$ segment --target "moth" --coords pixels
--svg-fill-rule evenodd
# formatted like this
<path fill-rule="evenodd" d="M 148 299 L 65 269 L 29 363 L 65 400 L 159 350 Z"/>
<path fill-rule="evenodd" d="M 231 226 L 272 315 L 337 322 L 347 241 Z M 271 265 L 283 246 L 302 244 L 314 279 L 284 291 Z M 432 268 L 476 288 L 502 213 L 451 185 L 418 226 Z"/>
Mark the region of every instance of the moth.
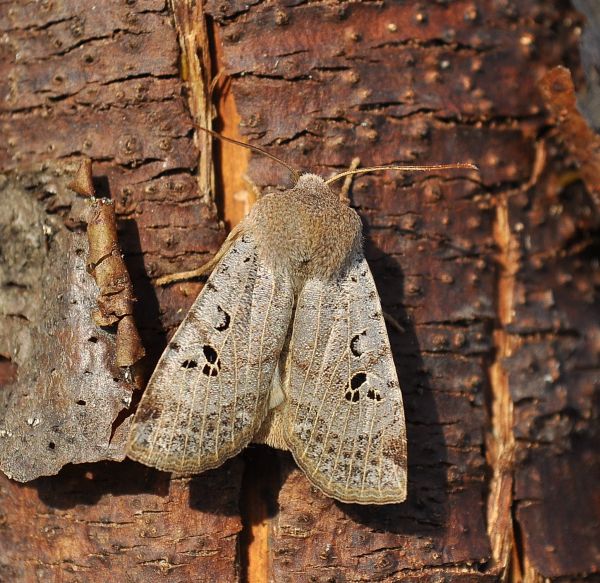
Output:
<path fill-rule="evenodd" d="M 130 458 L 164 471 L 193 474 L 217 467 L 253 441 L 288 450 L 310 481 L 327 495 L 345 503 L 382 504 L 403 502 L 407 491 L 407 442 L 402 396 L 377 290 L 363 251 L 361 221 L 358 215 L 329 185 L 349 172 L 345 172 L 327 180 L 313 174 L 296 175 L 296 185 L 287 191 L 268 194 L 259 199 L 246 217 L 233 229 L 211 263 L 212 273 L 161 357 L 142 398 L 133 421 L 126 453 Z M 458 166 L 408 167 L 414 169 L 454 167 Z"/>

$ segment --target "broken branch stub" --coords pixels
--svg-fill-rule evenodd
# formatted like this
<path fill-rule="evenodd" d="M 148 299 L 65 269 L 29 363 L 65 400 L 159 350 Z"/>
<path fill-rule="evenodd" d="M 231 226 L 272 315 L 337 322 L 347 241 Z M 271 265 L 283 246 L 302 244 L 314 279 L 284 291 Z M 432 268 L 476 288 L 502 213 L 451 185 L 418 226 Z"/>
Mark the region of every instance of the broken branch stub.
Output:
<path fill-rule="evenodd" d="M 540 87 L 546 106 L 555 119 L 557 129 L 568 150 L 578 163 L 582 179 L 588 190 L 596 208 L 596 212 L 600 211 L 600 137 L 590 128 L 585 119 L 577 108 L 577 98 L 570 71 L 563 66 L 557 66 L 548 71 L 541 81 Z"/>
<path fill-rule="evenodd" d="M 116 364 L 121 367 L 132 366 L 144 356 L 145 352 L 133 318 L 133 309 L 135 298 L 130 278 L 118 244 L 115 212 L 112 202 L 106 199 L 93 199 L 92 204 L 92 211 L 87 230 L 89 246 L 88 271 L 94 277 L 99 289 L 97 302 L 98 306 L 93 315 L 97 326 L 117 326 L 116 339 Z"/>

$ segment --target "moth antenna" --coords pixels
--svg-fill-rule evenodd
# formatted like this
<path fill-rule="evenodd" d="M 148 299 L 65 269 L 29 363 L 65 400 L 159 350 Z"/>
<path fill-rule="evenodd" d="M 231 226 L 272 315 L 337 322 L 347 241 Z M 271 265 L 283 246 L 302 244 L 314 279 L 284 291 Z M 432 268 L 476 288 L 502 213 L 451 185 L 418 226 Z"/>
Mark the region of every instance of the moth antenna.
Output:
<path fill-rule="evenodd" d="M 454 163 L 452 164 L 430 165 L 415 165 L 397 166 L 393 165 L 387 166 L 377 166 L 350 170 L 340 173 L 325 181 L 326 185 L 331 183 L 347 176 L 372 172 L 388 170 L 413 171 L 430 171 L 456 169 L 468 169 L 479 170 L 475 164 L 469 163 Z"/>
<path fill-rule="evenodd" d="M 292 166 L 262 148 L 245 143 L 219 134 L 202 126 L 196 125 L 197 128 L 220 140 L 241 146 L 261 154 L 279 163 L 284 166 L 290 171 L 294 178 L 295 182 L 298 182 L 300 175 Z"/>

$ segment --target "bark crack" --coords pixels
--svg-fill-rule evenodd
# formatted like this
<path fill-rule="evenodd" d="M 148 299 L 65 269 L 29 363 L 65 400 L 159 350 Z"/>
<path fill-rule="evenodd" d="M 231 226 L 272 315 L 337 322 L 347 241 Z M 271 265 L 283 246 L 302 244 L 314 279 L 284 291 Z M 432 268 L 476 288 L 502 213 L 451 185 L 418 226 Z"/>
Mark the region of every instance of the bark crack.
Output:
<path fill-rule="evenodd" d="M 512 235 L 510 226 L 509 205 L 510 193 L 504 191 L 497 199 L 496 213 L 493 228 L 494 239 L 498 249 L 497 260 L 496 297 L 496 324 L 493 336 L 494 358 L 489 368 L 490 390 L 489 412 L 491 417 L 490 430 L 486 437 L 486 452 L 487 462 L 493 473 L 490 482 L 487 510 L 488 533 L 492 548 L 494 566 L 506 577 L 512 571 L 513 580 L 521 580 L 520 568 L 512 512 L 513 501 L 515 440 L 513 432 L 513 407 L 508 376 L 504 367 L 504 360 L 512 354 L 518 342 L 517 337 L 507 332 L 512 320 L 515 279 L 520 259 L 517 240 Z"/>

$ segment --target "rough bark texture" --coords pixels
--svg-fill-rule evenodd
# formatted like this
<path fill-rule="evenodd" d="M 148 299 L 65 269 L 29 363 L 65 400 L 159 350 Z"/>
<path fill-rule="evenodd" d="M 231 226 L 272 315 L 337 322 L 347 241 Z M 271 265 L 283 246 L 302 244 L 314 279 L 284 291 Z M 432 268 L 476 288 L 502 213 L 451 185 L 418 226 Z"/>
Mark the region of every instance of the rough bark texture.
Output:
<path fill-rule="evenodd" d="M 235 137 L 237 114 L 241 136 L 302 168 L 325 175 L 345 169 L 356 155 L 363 165 L 473 161 L 481 168 L 480 181 L 459 174 L 362 176 L 354 181 L 351 198 L 366 226 L 366 249 L 385 308 L 404 328 L 390 333 L 405 399 L 409 445 L 409 496 L 406 504 L 374 508 L 337 504 L 311 488 L 288 454 L 257 447 L 220 469 L 190 480 L 175 479 L 127 462 L 67 467 L 57 477 L 40 479 L 23 487 L 3 478 L 0 493 L 5 528 L 0 531 L 0 573 L 8 580 L 61 580 L 234 581 L 501 581 L 508 573 L 516 580 L 593 580 L 600 567 L 599 437 L 597 246 L 592 200 L 544 110 L 537 84 L 548 69 L 560 63 L 572 69 L 578 83 L 578 16 L 566 1 L 388 2 L 207 2 L 205 23 L 197 5 L 140 0 L 83 10 L 78 2 L 43 3 L 37 10 L 18 2 L 2 5 L 0 23 L 5 38 L 0 65 L 1 122 L 0 167 L 8 169 L 50 157 L 89 154 L 116 204 L 121 241 L 139 300 L 137 315 L 152 367 L 162 346 L 200 286 L 193 283 L 153 291 L 149 277 L 199 266 L 225 235 L 217 219 L 205 149 L 201 158 L 193 138 L 193 121 L 207 121 L 207 69 L 224 70 L 231 78 L 217 100 L 224 130 Z M 289 184 L 289 177 L 269 160 L 224 148 L 217 159 L 225 221 L 234 223 L 255 189 Z"/>
<path fill-rule="evenodd" d="M 215 252 L 224 234 L 216 221 L 215 209 L 196 176 L 198 156 L 180 75 L 178 40 L 170 10 L 162 1 L 88 3 L 60 1 L 35 4 L 20 2 L 3 3 L 0 8 L 0 27 L 3 36 L 0 65 L 0 166 L 4 171 L 52 158 L 61 158 L 82 153 L 92 158 L 97 196 L 109 196 L 115 201 L 120 241 L 138 300 L 135 313 L 148 352 L 147 367 L 151 369 L 166 340 L 163 327 L 171 330 L 199 288 L 198 283 L 181 286 L 189 295 L 153 289 L 148 276 L 178 269 L 178 260 L 194 266 Z M 136 465 L 107 463 L 98 465 L 67 467 L 55 478 L 42 478 L 24 486 L 3 478 L 0 490 L 0 581 L 150 581 L 181 580 L 232 581 L 236 579 L 236 535 L 242 526 L 236 512 L 242 464 L 235 462 L 202 480 L 170 480 L 167 476 Z M 88 342 L 86 335 L 73 339 L 73 346 Z M 115 415 L 112 411 L 105 416 L 109 431 Z M 9 397 L 10 384 L 2 387 L 2 399 Z M 88 400 L 85 407 L 92 408 L 101 404 Z"/>
<path fill-rule="evenodd" d="M 43 475 L 56 474 L 65 464 L 124 458 L 124 441 L 129 427 L 124 414 L 130 404 L 137 385 L 114 356 L 120 346 L 123 353 L 130 344 L 122 334 L 99 328 L 93 318 L 98 290 L 85 268 L 88 257 L 88 240 L 85 233 L 85 224 L 92 211 L 92 202 L 80 199 L 67 186 L 82 161 L 75 161 L 40 165 L 25 172 L 12 172 L 0 176 L 3 210 L 0 219 L 0 353 L 15 366 L 12 382 L 3 387 L 3 406 L 0 412 L 0 468 L 7 475 L 18 481 L 28 481 Z"/>

